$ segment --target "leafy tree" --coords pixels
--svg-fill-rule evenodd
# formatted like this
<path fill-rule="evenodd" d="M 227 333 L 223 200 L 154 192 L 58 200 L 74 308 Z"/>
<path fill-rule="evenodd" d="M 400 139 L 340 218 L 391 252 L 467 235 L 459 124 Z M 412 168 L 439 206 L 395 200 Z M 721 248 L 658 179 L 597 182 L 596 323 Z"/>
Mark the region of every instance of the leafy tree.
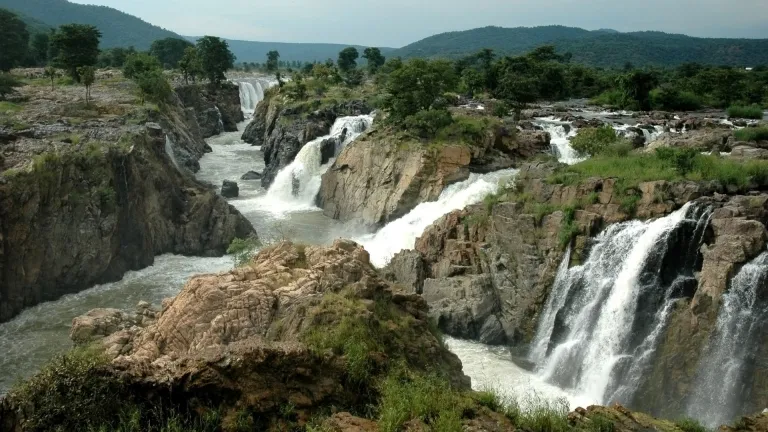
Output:
<path fill-rule="evenodd" d="M 344 77 L 344 84 L 350 87 L 354 87 L 358 86 L 362 84 L 364 80 L 364 71 L 357 69 L 352 69 L 346 73 Z"/>
<path fill-rule="evenodd" d="M 514 107 L 518 112 L 524 106 L 529 103 L 535 102 L 539 96 L 539 86 L 540 80 L 537 74 L 537 65 L 532 57 L 506 57 L 497 62 L 494 68 L 494 73 L 498 78 L 498 82 L 492 92 L 496 97 L 505 101 Z"/>
<path fill-rule="evenodd" d="M 136 82 L 139 87 L 141 96 L 142 104 L 146 99 L 159 104 L 163 104 L 169 101 L 173 91 L 168 81 L 164 75 L 162 70 L 158 69 L 154 69 L 143 73 L 136 77 Z"/>
<path fill-rule="evenodd" d="M 658 79 L 654 73 L 645 71 L 636 70 L 619 76 L 617 83 L 624 95 L 626 102 L 632 101 L 636 102 L 639 109 L 645 111 L 651 110 L 650 93 L 658 83 Z"/>
<path fill-rule="evenodd" d="M 36 33 L 33 38 L 32 43 L 32 51 L 36 61 L 37 65 L 42 65 L 46 64 L 48 60 L 48 56 L 50 41 L 50 35 L 47 33 Z"/>
<path fill-rule="evenodd" d="M 149 53 L 157 58 L 166 69 L 173 69 L 178 67 L 179 61 L 183 58 L 186 49 L 193 46 L 193 44 L 185 40 L 177 38 L 166 38 L 164 39 L 157 40 L 152 43 Z"/>
<path fill-rule="evenodd" d="M 137 52 L 133 49 L 128 49 L 117 47 L 119 48 L 113 48 L 101 51 L 98 62 L 99 67 L 113 67 L 122 68 L 125 64 L 127 57 Z"/>
<path fill-rule="evenodd" d="M 185 49 L 184 55 L 180 60 L 178 66 L 182 74 L 186 84 L 188 84 L 190 77 L 194 83 L 197 77 L 202 75 L 202 71 L 199 60 L 196 47 L 192 46 Z"/>
<path fill-rule="evenodd" d="M 349 47 L 342 50 L 339 54 L 337 62 L 339 69 L 342 73 L 346 73 L 353 69 L 355 69 L 357 66 L 356 60 L 359 58 L 359 54 L 356 48 L 353 47 Z"/>
<path fill-rule="evenodd" d="M 86 104 L 90 104 L 91 88 L 94 83 L 96 79 L 95 74 L 96 69 L 92 66 L 84 66 L 79 68 L 78 69 L 78 73 L 81 79 L 81 81 L 86 88 Z"/>
<path fill-rule="evenodd" d="M 370 47 L 365 49 L 362 57 L 366 59 L 368 63 L 368 70 L 370 74 L 375 74 L 379 69 L 379 68 L 385 64 L 385 57 L 381 53 L 380 48 Z"/>
<path fill-rule="evenodd" d="M 395 121 L 400 121 L 421 111 L 445 107 L 445 101 L 441 98 L 444 93 L 454 88 L 457 81 L 454 69 L 449 61 L 439 60 L 428 61 L 423 59 L 412 59 L 399 68 L 390 73 L 386 88 L 389 96 L 384 103 L 384 107 L 390 112 L 391 118 Z"/>
<path fill-rule="evenodd" d="M 49 79 L 50 79 L 51 83 L 51 89 L 53 92 L 54 88 L 54 81 L 58 74 L 57 70 L 53 67 L 49 66 L 45 68 L 44 72 L 44 76 Z"/>
<path fill-rule="evenodd" d="M 474 68 L 468 68 L 463 70 L 459 88 L 461 92 L 471 97 L 482 91 L 485 86 L 485 78 L 481 72 Z"/>
<path fill-rule="evenodd" d="M 9 94 L 13 92 L 16 87 L 21 87 L 23 84 L 15 78 L 9 73 L 4 73 L 0 72 L 0 100 L 3 100 Z"/>
<path fill-rule="evenodd" d="M 10 69 L 20 64 L 28 55 L 29 35 L 26 24 L 14 14 L 5 9 L 0 9 L 0 71 L 10 71 Z"/>
<path fill-rule="evenodd" d="M 429 138 L 435 136 L 439 130 L 448 126 L 453 122 L 450 112 L 444 109 L 431 109 L 421 111 L 409 117 L 405 120 L 405 127 L 423 138 Z"/>
<path fill-rule="evenodd" d="M 200 67 L 203 74 L 209 81 L 212 85 L 219 85 L 222 81 L 226 79 L 225 72 L 234 67 L 235 56 L 230 50 L 227 42 L 217 37 L 210 36 L 206 36 L 197 41 L 197 51 Z"/>
<path fill-rule="evenodd" d="M 58 30 L 52 37 L 51 43 L 54 49 L 58 53 L 54 61 L 55 65 L 67 71 L 68 73 L 75 81 L 80 82 L 80 77 L 77 71 L 79 67 L 86 66 L 93 66 L 97 64 L 99 52 L 99 40 L 101 33 L 95 26 L 80 24 L 68 24 L 60 26 Z"/>
<path fill-rule="evenodd" d="M 268 72 L 276 72 L 279 67 L 279 61 L 280 55 L 278 51 L 273 50 L 268 52 L 267 57 L 266 68 Z"/>
<path fill-rule="evenodd" d="M 155 57 L 145 53 L 136 53 L 127 57 L 123 69 L 123 73 L 126 78 L 133 79 L 147 72 L 154 70 L 163 69 L 158 59 Z"/>

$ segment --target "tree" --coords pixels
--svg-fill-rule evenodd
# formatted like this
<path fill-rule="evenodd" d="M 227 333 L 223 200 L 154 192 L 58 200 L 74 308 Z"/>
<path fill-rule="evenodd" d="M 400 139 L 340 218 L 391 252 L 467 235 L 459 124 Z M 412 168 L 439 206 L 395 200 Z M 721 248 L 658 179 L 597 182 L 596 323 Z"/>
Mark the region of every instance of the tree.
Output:
<path fill-rule="evenodd" d="M 50 41 L 50 37 L 48 33 L 38 33 L 34 35 L 32 42 L 32 48 L 33 54 L 38 65 L 45 65 L 48 60 L 48 56 Z"/>
<path fill-rule="evenodd" d="M 184 78 L 186 84 L 188 84 L 190 77 L 194 83 L 196 81 L 196 77 L 202 75 L 202 73 L 196 48 L 194 46 L 186 48 L 183 56 L 180 60 L 178 66 Z"/>
<path fill-rule="evenodd" d="M 14 14 L 9 11 L 4 9 L 0 9 L 0 71 L 10 71 L 10 69 L 20 64 L 28 56 L 29 34 L 26 24 Z"/>
<path fill-rule="evenodd" d="M 158 59 L 155 57 L 145 53 L 137 53 L 128 56 L 123 67 L 123 74 L 126 78 L 133 79 L 144 73 L 154 70 L 163 69 Z"/>
<path fill-rule="evenodd" d="M 227 42 L 217 37 L 210 36 L 206 36 L 197 41 L 197 51 L 200 67 L 204 75 L 212 84 L 218 86 L 225 78 L 225 72 L 234 67 L 235 56 L 229 49 Z"/>
<path fill-rule="evenodd" d="M 279 66 L 279 61 L 280 55 L 278 51 L 273 50 L 268 52 L 267 57 L 266 68 L 268 72 L 274 72 L 278 70 Z"/>
<path fill-rule="evenodd" d="M 625 101 L 625 106 L 629 106 L 633 101 L 637 103 L 637 108 L 644 111 L 650 111 L 651 107 L 650 92 L 654 89 L 658 82 L 658 78 L 654 73 L 640 70 L 634 70 L 618 77 L 617 83 L 624 96 Z"/>
<path fill-rule="evenodd" d="M 359 58 L 359 54 L 356 48 L 353 47 L 349 47 L 342 50 L 339 54 L 337 62 L 339 69 L 342 73 L 346 73 L 353 69 L 355 69 L 357 66 L 356 60 Z"/>
<path fill-rule="evenodd" d="M 384 103 L 384 107 L 388 110 L 394 121 L 400 121 L 421 111 L 445 107 L 445 101 L 441 98 L 444 93 L 454 88 L 456 84 L 456 78 L 453 66 L 450 62 L 442 60 L 429 61 L 422 59 L 412 59 L 390 73 L 386 87 L 389 96 Z"/>
<path fill-rule="evenodd" d="M 193 46 L 193 44 L 185 40 L 171 37 L 154 41 L 151 46 L 149 53 L 157 58 L 166 69 L 173 69 L 178 67 L 179 61 L 183 58 L 186 49 Z"/>
<path fill-rule="evenodd" d="M 98 46 L 101 33 L 96 27 L 90 25 L 76 24 L 61 25 L 58 30 L 52 37 L 51 44 L 54 49 L 58 54 L 54 60 L 55 65 L 67 71 L 68 73 L 75 81 L 80 82 L 80 77 L 77 71 L 81 66 L 95 66 L 98 60 L 99 52 Z"/>
<path fill-rule="evenodd" d="M 16 87 L 21 87 L 23 84 L 8 73 L 4 73 L 0 72 L 0 100 L 5 99 L 6 95 L 12 93 Z"/>
<path fill-rule="evenodd" d="M 53 92 L 54 88 L 54 81 L 55 79 L 58 75 L 57 71 L 54 67 L 50 66 L 49 66 L 45 68 L 44 72 L 44 76 L 49 79 L 50 79 L 51 83 L 51 89 Z"/>
<path fill-rule="evenodd" d="M 136 82 L 139 87 L 141 94 L 141 98 L 142 104 L 146 99 L 159 104 L 165 104 L 170 98 L 173 91 L 168 81 L 160 69 L 155 69 L 143 73 L 136 77 Z"/>
<path fill-rule="evenodd" d="M 379 69 L 379 68 L 385 64 L 385 57 L 381 53 L 380 48 L 370 47 L 365 49 L 362 57 L 366 59 L 368 63 L 368 70 L 370 74 L 375 74 Z"/>
<path fill-rule="evenodd" d="M 95 83 L 95 73 L 96 69 L 92 66 L 84 66 L 77 69 L 82 82 L 86 88 L 86 104 L 90 104 L 90 94 L 92 85 Z"/>

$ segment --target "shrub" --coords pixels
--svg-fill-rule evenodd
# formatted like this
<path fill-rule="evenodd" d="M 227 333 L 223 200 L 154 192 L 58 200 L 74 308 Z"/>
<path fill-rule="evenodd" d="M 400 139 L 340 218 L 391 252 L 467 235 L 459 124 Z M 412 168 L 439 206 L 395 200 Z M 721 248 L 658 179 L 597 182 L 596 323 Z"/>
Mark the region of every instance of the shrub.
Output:
<path fill-rule="evenodd" d="M 652 107 L 657 110 L 682 111 L 693 111 L 701 108 L 703 103 L 699 96 L 691 92 L 679 90 L 671 85 L 664 85 L 650 92 L 650 96 Z"/>
<path fill-rule="evenodd" d="M 577 135 L 571 140 L 571 146 L 582 156 L 595 156 L 604 153 L 610 145 L 615 143 L 619 140 L 614 129 L 609 126 L 605 126 L 597 128 L 585 128 L 579 131 Z"/>
<path fill-rule="evenodd" d="M 141 93 L 142 103 L 147 100 L 160 104 L 167 103 L 170 99 L 173 91 L 169 83 L 161 70 L 152 70 L 147 72 L 143 73 L 136 77 L 136 81 L 139 87 Z"/>
<path fill-rule="evenodd" d="M 381 397 L 379 407 L 379 427 L 382 432 L 392 432 L 399 431 L 404 423 L 414 419 L 419 419 L 432 426 L 431 430 L 448 432 L 455 431 L 461 431 L 461 416 L 466 402 L 460 393 L 451 388 L 448 382 L 433 375 L 425 376 L 409 376 L 400 372 L 396 372 L 387 377 L 380 386 Z"/>
<path fill-rule="evenodd" d="M 662 161 L 669 164 L 675 168 L 677 172 L 684 176 L 693 170 L 694 166 L 694 162 L 699 153 L 695 148 L 678 148 L 664 147 L 656 149 L 656 156 Z"/>
<path fill-rule="evenodd" d="M 136 53 L 128 56 L 123 67 L 123 73 L 126 78 L 135 79 L 148 72 L 158 70 L 162 70 L 162 66 L 157 58 L 145 53 Z"/>
<path fill-rule="evenodd" d="M 2 100 L 9 94 L 15 91 L 15 88 L 23 86 L 23 84 L 10 74 L 6 73 L 0 73 L 0 100 Z"/>
<path fill-rule="evenodd" d="M 759 127 L 751 127 L 742 129 L 735 131 L 734 135 L 737 141 L 757 141 L 768 140 L 768 126 L 761 126 Z"/>
<path fill-rule="evenodd" d="M 438 130 L 448 126 L 454 121 L 451 115 L 447 110 L 433 109 L 421 111 L 405 119 L 405 127 L 419 136 L 423 138 L 430 138 L 435 136 Z"/>
<path fill-rule="evenodd" d="M 756 105 L 751 106 L 732 106 L 727 109 L 727 114 L 729 118 L 760 119 L 764 117 L 763 110 L 760 106 Z"/>
<path fill-rule="evenodd" d="M 589 103 L 593 105 L 604 106 L 617 109 L 623 108 L 624 102 L 624 95 L 620 90 L 616 89 L 612 89 L 604 92 L 590 100 Z"/>
<path fill-rule="evenodd" d="M 227 254 L 233 255 L 233 260 L 236 267 L 241 267 L 249 262 L 255 253 L 257 248 L 261 246 L 260 241 L 255 237 L 248 237 L 250 238 L 243 239 L 237 238 L 233 239 L 227 250 Z"/>
<path fill-rule="evenodd" d="M 707 429 L 703 426 L 697 421 L 693 419 L 688 418 L 684 418 L 675 422 L 675 424 L 678 428 L 684 432 L 707 432 Z"/>

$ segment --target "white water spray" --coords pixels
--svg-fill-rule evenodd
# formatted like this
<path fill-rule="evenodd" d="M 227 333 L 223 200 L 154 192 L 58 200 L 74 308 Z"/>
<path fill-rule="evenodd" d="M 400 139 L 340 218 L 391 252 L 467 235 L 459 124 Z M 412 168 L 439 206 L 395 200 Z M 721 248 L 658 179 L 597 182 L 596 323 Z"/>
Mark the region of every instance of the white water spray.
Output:
<path fill-rule="evenodd" d="M 173 151 L 172 142 L 169 136 L 170 135 L 166 135 L 165 144 L 165 151 L 168 156 L 177 170 L 180 170 L 180 168 Z"/>
<path fill-rule="evenodd" d="M 241 109 L 247 120 L 252 117 L 258 104 L 263 101 L 267 90 L 276 84 L 275 80 L 264 78 L 241 80 L 236 82 L 239 88 L 241 105 Z"/>
<path fill-rule="evenodd" d="M 425 229 L 441 217 L 455 210 L 459 210 L 471 205 L 479 203 L 488 195 L 496 192 L 502 184 L 506 184 L 513 179 L 517 172 L 514 168 L 481 175 L 473 174 L 465 181 L 451 185 L 444 189 L 437 201 L 421 203 L 407 214 L 401 218 L 391 222 L 374 234 L 366 235 L 356 239 L 358 243 L 362 244 L 371 255 L 371 262 L 378 267 L 384 267 L 394 255 L 402 250 L 414 248 L 417 237 L 422 235 Z"/>
<path fill-rule="evenodd" d="M 544 131 L 550 133 L 550 143 L 553 154 L 557 157 L 558 161 L 571 165 L 585 160 L 585 158 L 580 157 L 576 151 L 570 146 L 570 139 L 576 136 L 577 129 L 571 126 L 570 123 L 557 120 L 551 117 L 546 118 L 541 118 L 534 120 L 535 124 L 543 128 Z"/>

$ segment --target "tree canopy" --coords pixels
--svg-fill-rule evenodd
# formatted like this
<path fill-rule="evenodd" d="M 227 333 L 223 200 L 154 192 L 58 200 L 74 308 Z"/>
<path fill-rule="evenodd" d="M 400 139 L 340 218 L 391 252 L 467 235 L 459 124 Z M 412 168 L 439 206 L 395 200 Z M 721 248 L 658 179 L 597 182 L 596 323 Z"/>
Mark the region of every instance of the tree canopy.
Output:
<path fill-rule="evenodd" d="M 151 55 L 144 53 L 135 53 L 128 56 L 125 61 L 123 68 L 123 73 L 126 78 L 133 79 L 149 71 L 163 69 L 158 59 Z"/>
<path fill-rule="evenodd" d="M 346 73 L 353 69 L 357 67 L 356 61 L 359 57 L 359 53 L 357 49 L 353 47 L 348 47 L 340 51 L 337 62 L 339 69 L 342 73 Z"/>
<path fill-rule="evenodd" d="M 197 41 L 197 52 L 200 68 L 205 76 L 212 84 L 217 85 L 226 78 L 225 72 L 234 67 L 235 55 L 229 50 L 227 42 L 217 37 L 210 36 L 206 36 Z"/>
<path fill-rule="evenodd" d="M 368 69 L 371 74 L 375 74 L 381 66 L 385 65 L 385 58 L 382 54 L 380 48 L 370 47 L 365 49 L 362 57 L 366 59 L 368 63 Z"/>
<path fill-rule="evenodd" d="M 454 88 L 457 82 L 453 66 L 451 62 L 440 60 L 429 61 L 422 59 L 412 59 L 390 73 L 386 87 L 388 97 L 385 102 L 385 106 L 394 120 L 402 120 L 424 110 L 444 108 L 441 98 L 444 93 Z"/>
<path fill-rule="evenodd" d="M 149 53 L 157 58 L 166 69 L 172 69 L 177 67 L 179 62 L 184 55 L 186 49 L 193 46 L 193 44 L 186 40 L 171 37 L 154 41 L 151 46 Z"/>
<path fill-rule="evenodd" d="M 66 70 L 72 78 L 79 82 L 80 76 L 77 69 L 83 66 L 96 66 L 99 54 L 99 40 L 101 36 L 101 32 L 95 27 L 90 25 L 76 24 L 67 24 L 60 27 L 52 37 L 51 44 L 57 55 L 53 60 L 56 66 Z"/>
<path fill-rule="evenodd" d="M 27 55 L 30 36 L 25 23 L 15 14 L 5 9 L 0 9 L 0 71 L 8 71 L 15 66 L 20 65 Z"/>
<path fill-rule="evenodd" d="M 280 54 L 277 50 L 272 50 L 267 53 L 267 60 L 266 65 L 267 71 L 272 72 L 278 71 Z"/>

